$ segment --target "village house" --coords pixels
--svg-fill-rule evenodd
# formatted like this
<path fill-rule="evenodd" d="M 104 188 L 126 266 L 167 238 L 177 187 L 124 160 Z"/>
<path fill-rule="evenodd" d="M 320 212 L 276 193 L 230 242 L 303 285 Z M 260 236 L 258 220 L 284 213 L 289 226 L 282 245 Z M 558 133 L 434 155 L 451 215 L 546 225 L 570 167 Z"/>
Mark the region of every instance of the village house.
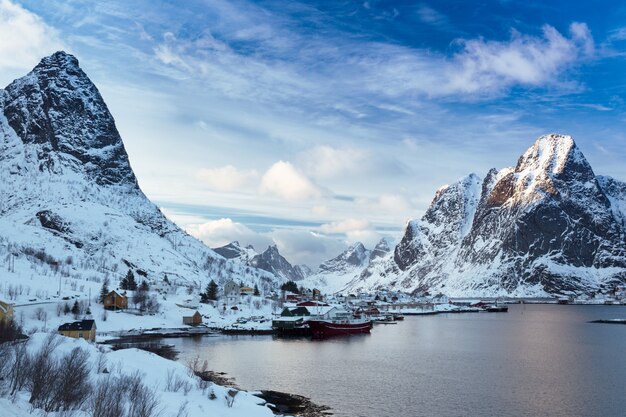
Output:
<path fill-rule="evenodd" d="M 7 302 L 0 301 L 0 320 L 10 320 L 13 316 L 13 304 L 5 303 Z"/>
<path fill-rule="evenodd" d="M 240 295 L 244 296 L 245 295 L 254 295 L 254 288 L 253 288 L 245 286 L 243 287 L 241 287 L 239 291 L 240 291 Z"/>
<path fill-rule="evenodd" d="M 191 316 L 183 316 L 183 324 L 192 326 L 196 326 L 202 324 L 202 315 L 197 311 Z"/>
<path fill-rule="evenodd" d="M 109 310 L 126 309 L 128 308 L 128 298 L 125 292 L 121 294 L 114 290 L 109 292 L 103 299 L 103 304 L 104 308 Z"/>
<path fill-rule="evenodd" d="M 95 341 L 96 333 L 96 325 L 94 320 L 84 320 L 71 323 L 66 323 L 58 327 L 58 332 L 62 335 L 67 337 L 76 338 L 81 338 L 90 341 Z"/>
<path fill-rule="evenodd" d="M 239 285 L 232 280 L 228 280 L 224 285 L 223 291 L 225 300 L 228 305 L 236 304 L 239 300 L 240 294 L 240 289 Z"/>

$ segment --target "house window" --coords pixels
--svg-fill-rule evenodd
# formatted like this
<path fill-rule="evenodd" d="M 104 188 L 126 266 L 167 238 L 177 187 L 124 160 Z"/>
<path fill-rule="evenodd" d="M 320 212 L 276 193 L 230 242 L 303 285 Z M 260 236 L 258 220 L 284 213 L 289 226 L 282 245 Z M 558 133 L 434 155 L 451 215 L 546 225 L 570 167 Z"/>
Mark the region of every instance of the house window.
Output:
<path fill-rule="evenodd" d="M 83 334 L 81 331 L 79 334 L 79 338 L 83 338 Z"/>

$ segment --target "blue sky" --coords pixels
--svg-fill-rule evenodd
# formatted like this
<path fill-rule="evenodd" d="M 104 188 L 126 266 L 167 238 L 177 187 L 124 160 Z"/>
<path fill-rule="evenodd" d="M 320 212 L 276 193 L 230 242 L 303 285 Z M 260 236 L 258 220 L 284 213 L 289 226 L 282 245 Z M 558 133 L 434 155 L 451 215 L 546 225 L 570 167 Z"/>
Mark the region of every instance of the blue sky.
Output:
<path fill-rule="evenodd" d="M 212 246 L 235 239 L 261 250 L 272 241 L 292 261 L 315 265 L 358 240 L 370 247 L 383 236 L 399 237 L 407 219 L 421 216 L 438 188 L 474 171 L 481 177 L 490 169 L 514 165 L 518 156 L 540 135 L 555 132 L 572 135 L 597 172 L 625 180 L 626 6 L 614 1 L 579 2 L 455 1 L 420 2 L 366 1 L 281 2 L 275 1 L 34 1 L 0 0 L 0 86 L 25 73 L 43 56 L 62 48 L 76 55 L 105 98 L 117 122 L 142 189 L 177 223 Z"/>

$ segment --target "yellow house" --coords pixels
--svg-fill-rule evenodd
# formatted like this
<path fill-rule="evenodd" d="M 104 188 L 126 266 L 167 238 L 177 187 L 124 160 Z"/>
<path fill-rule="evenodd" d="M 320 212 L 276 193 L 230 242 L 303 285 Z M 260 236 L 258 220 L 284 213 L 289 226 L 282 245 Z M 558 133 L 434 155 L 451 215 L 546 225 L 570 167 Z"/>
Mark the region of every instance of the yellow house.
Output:
<path fill-rule="evenodd" d="M 240 288 L 240 294 L 243 295 L 253 295 L 254 293 L 254 288 L 253 288 L 245 286 Z"/>
<path fill-rule="evenodd" d="M 13 316 L 13 304 L 5 303 L 7 302 L 0 301 L 0 320 L 5 320 L 3 319 L 10 320 Z"/>
<path fill-rule="evenodd" d="M 70 323 L 66 323 L 62 325 L 58 328 L 59 333 L 67 337 L 78 338 L 82 338 L 89 341 L 95 341 L 96 333 L 96 325 L 94 320 L 83 320 Z"/>

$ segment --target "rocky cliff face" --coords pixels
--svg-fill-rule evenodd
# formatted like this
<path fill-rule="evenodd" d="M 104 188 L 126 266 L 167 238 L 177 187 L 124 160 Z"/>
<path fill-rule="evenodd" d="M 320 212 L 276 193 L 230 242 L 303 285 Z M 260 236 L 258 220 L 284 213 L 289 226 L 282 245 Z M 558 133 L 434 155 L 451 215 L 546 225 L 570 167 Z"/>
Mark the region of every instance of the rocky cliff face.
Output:
<path fill-rule="evenodd" d="M 276 245 L 270 245 L 264 252 L 255 256 L 250 260 L 249 265 L 271 273 L 282 280 L 302 281 L 305 278 L 303 269 L 294 267 L 280 254 Z"/>
<path fill-rule="evenodd" d="M 457 183 L 439 190 L 422 219 L 408 222 L 403 240 L 395 248 L 393 259 L 387 259 L 384 268 L 366 270 L 354 285 L 360 289 L 388 285 L 401 289 L 417 291 L 441 291 L 454 295 L 533 295 L 589 293 L 625 280 L 626 256 L 624 211 L 626 198 L 626 185 L 607 177 L 597 177 L 582 153 L 570 136 L 548 135 L 540 138 L 519 159 L 515 167 L 489 171 L 483 181 L 472 174 Z"/>
<path fill-rule="evenodd" d="M 139 271 L 149 279 L 161 279 L 166 273 L 169 278 L 183 282 L 205 282 L 211 277 L 221 281 L 232 278 L 269 287 L 275 279 L 269 273 L 251 268 L 246 269 L 223 258 L 183 231 L 163 216 L 159 209 L 147 199 L 138 186 L 122 141 L 112 116 L 97 89 L 80 67 L 77 58 L 63 52 L 58 52 L 41 61 L 28 75 L 13 82 L 0 93 L 0 253 L 11 252 L 15 258 L 15 274 L 28 276 L 45 274 L 46 268 L 63 269 L 66 276 L 101 278 L 107 276 L 115 280 L 130 268 Z M 43 253 L 47 256 L 33 257 L 34 253 Z"/>

